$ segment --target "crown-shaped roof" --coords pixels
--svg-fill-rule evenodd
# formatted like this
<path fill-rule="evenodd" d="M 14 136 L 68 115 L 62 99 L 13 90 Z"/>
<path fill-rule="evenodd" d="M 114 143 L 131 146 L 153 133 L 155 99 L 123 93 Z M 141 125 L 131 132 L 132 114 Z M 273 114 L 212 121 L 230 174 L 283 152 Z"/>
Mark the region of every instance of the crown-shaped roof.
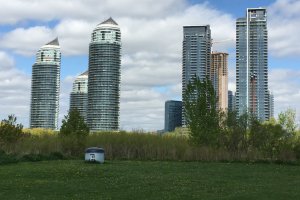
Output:
<path fill-rule="evenodd" d="M 59 46 L 59 44 L 58 37 L 55 38 L 55 39 L 45 45 L 50 45 Z"/>
<path fill-rule="evenodd" d="M 79 75 L 81 76 L 84 75 L 88 75 L 88 70 L 83 73 Z"/>
<path fill-rule="evenodd" d="M 99 24 L 100 25 L 105 24 L 118 25 L 111 17 L 110 18 L 106 20 Z"/>

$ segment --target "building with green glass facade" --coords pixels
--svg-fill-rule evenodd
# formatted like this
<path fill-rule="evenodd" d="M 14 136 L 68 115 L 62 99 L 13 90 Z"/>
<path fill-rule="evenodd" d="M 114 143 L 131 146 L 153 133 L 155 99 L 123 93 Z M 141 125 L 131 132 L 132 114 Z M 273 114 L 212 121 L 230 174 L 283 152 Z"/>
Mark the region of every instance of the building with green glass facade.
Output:
<path fill-rule="evenodd" d="M 120 76 L 121 54 L 121 33 L 118 25 L 111 17 L 105 21 L 97 25 L 97 27 L 93 30 L 89 47 L 89 65 L 88 72 L 89 70 L 88 83 L 88 102 L 87 123 L 91 131 L 112 130 L 119 130 L 120 90 Z"/>
<path fill-rule="evenodd" d="M 30 113 L 30 128 L 37 128 L 58 129 L 59 102 L 60 78 L 60 66 L 61 56 L 59 43 L 57 38 L 52 41 L 41 47 L 38 51 L 36 55 L 36 61 L 32 68 L 31 100 Z"/>

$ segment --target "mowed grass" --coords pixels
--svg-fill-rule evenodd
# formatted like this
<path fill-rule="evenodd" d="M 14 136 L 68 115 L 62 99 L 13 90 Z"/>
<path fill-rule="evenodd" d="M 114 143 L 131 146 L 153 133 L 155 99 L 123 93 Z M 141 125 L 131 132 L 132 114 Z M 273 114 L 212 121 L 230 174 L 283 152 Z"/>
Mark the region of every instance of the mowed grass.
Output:
<path fill-rule="evenodd" d="M 102 165 L 98 164 L 87 164 L 82 161 L 74 160 L 58 161 L 28 162 L 6 165 L 0 165 L 0 199 L 76 199 L 193 199 L 300 199 L 300 166 L 272 164 L 219 163 L 192 162 L 126 161 L 110 161 Z"/>

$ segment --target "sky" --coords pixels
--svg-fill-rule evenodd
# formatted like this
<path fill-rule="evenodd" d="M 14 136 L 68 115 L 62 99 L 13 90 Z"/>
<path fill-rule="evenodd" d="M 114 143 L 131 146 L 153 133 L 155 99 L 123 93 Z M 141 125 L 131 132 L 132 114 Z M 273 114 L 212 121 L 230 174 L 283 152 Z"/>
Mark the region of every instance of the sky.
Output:
<path fill-rule="evenodd" d="M 214 51 L 223 51 L 229 53 L 229 89 L 235 91 L 235 22 L 237 18 L 245 16 L 246 8 L 253 7 L 266 7 L 268 12 L 269 82 L 269 87 L 275 98 L 275 117 L 280 112 L 290 108 L 296 109 L 298 122 L 300 118 L 300 42 L 299 38 L 300 26 L 300 1 L 296 0 L 165 0 L 63 0 L 56 1 L 49 0 L 0 0 L 0 119 L 4 119 L 10 114 L 15 114 L 19 120 L 25 127 L 29 126 L 31 74 L 32 66 L 35 61 L 35 54 L 41 46 L 58 37 L 62 53 L 59 123 L 67 113 L 69 108 L 69 98 L 74 78 L 88 69 L 88 48 L 91 34 L 96 25 L 110 17 L 114 19 L 120 26 L 122 35 L 122 49 L 120 111 L 120 129 L 125 130 L 142 130 L 151 131 L 164 129 L 164 104 L 166 100 L 181 100 L 182 46 L 182 27 L 188 25 L 210 25 L 214 41 L 227 41 L 221 43 L 217 43 L 212 46 Z"/>

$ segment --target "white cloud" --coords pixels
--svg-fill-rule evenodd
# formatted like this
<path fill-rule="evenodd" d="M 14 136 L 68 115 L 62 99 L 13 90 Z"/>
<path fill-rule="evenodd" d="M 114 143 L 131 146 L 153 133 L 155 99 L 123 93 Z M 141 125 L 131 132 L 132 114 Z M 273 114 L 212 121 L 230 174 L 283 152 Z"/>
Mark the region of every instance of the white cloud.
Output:
<path fill-rule="evenodd" d="M 11 114 L 15 114 L 19 122 L 23 123 L 24 125 L 28 124 L 29 120 L 29 106 L 30 102 L 29 98 L 30 94 L 30 77 L 16 68 L 14 61 L 9 55 L 2 51 L 0 51 L 0 92 L 1 90 L 0 97 L 0 108 L 1 112 L 0 117 L 1 120 L 5 118 Z"/>
<path fill-rule="evenodd" d="M 285 110 L 290 107 L 297 110 L 297 119 L 299 122 L 300 118 L 300 87 L 299 89 L 300 81 L 300 70 L 296 70 L 281 68 L 279 68 L 277 69 L 270 70 L 269 79 L 269 85 L 270 91 L 274 94 L 275 106 L 275 117 L 277 117 L 278 113 Z"/>
<path fill-rule="evenodd" d="M 300 41 L 297 33 L 300 33 L 300 1 L 296 0 L 278 0 L 268 8 L 268 12 L 269 12 L 268 16 L 269 26 L 269 43 L 271 54 L 281 57 L 286 56 L 300 56 Z"/>
<path fill-rule="evenodd" d="M 1 5 L 0 10 L 0 24 L 8 24 L 23 23 L 29 20 L 37 20 L 42 21 L 59 20 L 63 18 L 82 19 L 90 20 L 91 19 L 99 19 L 100 16 L 114 16 L 138 18 L 160 18 L 168 16 L 171 13 L 180 11 L 181 9 L 185 7 L 186 1 L 184 0 L 167 0 L 161 1 L 145 0 L 141 1 L 131 0 L 100 0 L 102 1 L 94 0 L 65 0 L 61 1 L 45 0 L 41 1 L 31 0 L 9 0 L 11 1 L 0 0 Z"/>
<path fill-rule="evenodd" d="M 12 49 L 15 53 L 28 56 L 30 55 L 34 55 L 36 52 L 41 46 L 55 38 L 55 35 L 51 29 L 47 27 L 43 26 L 34 26 L 36 27 L 31 27 L 27 29 L 22 28 L 18 28 L 13 30 L 10 32 L 5 34 L 1 37 L 0 44 L 2 48 Z"/>

